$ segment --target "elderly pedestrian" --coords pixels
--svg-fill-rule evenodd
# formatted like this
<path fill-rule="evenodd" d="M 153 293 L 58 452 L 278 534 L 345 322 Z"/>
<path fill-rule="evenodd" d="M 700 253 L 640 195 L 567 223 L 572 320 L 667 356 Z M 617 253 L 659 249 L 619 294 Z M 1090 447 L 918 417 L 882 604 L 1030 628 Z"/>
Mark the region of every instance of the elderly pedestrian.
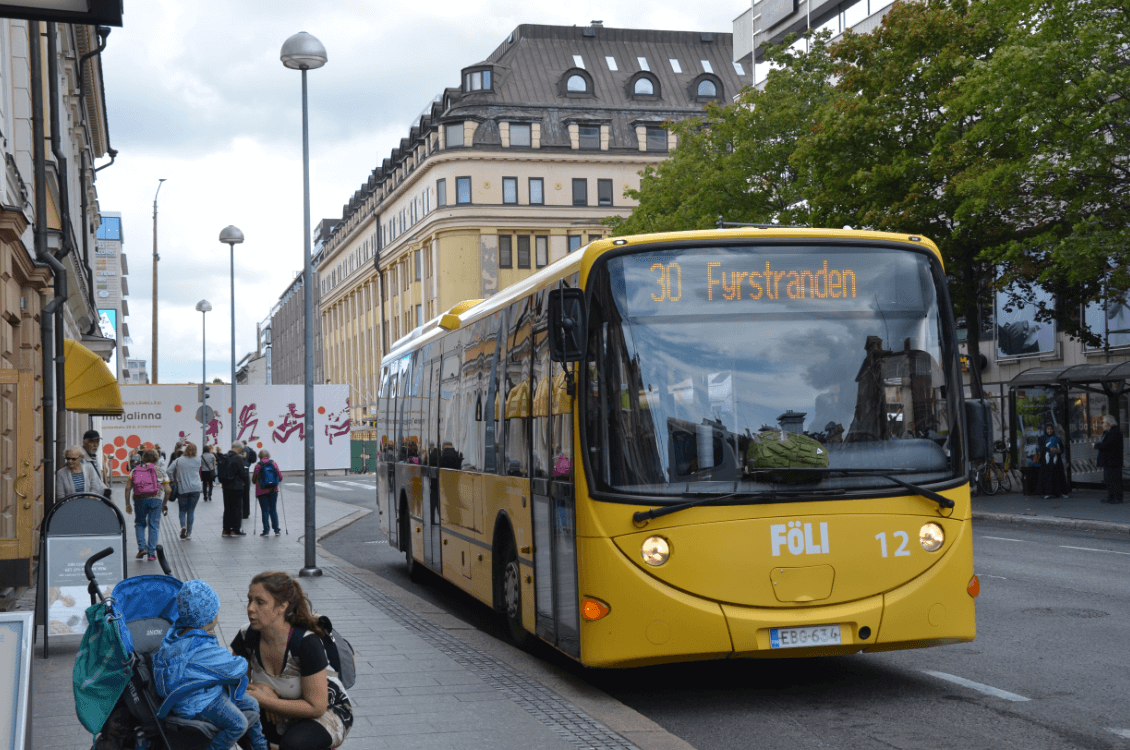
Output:
<path fill-rule="evenodd" d="M 222 537 L 234 537 L 247 536 L 242 529 L 242 509 L 244 496 L 248 486 L 248 475 L 247 466 L 243 456 L 243 442 L 233 441 L 230 452 L 217 457 L 218 472 L 222 490 L 224 506 Z"/>
<path fill-rule="evenodd" d="M 57 501 L 72 494 L 84 492 L 88 493 L 103 494 L 106 488 L 96 470 L 85 458 L 85 451 L 83 446 L 72 446 L 64 451 L 65 466 L 56 473 L 55 495 Z"/>
<path fill-rule="evenodd" d="M 270 457 L 270 451 L 263 449 L 258 452 L 259 460 L 253 471 L 252 480 L 261 511 L 263 529 L 261 536 L 268 536 L 272 526 L 276 536 L 281 534 L 278 518 L 277 509 L 281 472 L 278 466 Z"/>
<path fill-rule="evenodd" d="M 202 487 L 200 474 L 202 463 L 195 444 L 189 443 L 184 446 L 183 454 L 171 463 L 168 472 L 172 481 L 177 487 L 177 501 L 181 527 L 180 538 L 186 540 L 191 539 L 194 522 L 195 509 L 201 495 Z"/>
<path fill-rule="evenodd" d="M 1103 417 L 1104 433 L 1101 439 L 1095 445 L 1097 456 L 1096 465 L 1103 468 L 1104 480 L 1107 490 L 1107 498 L 1101 502 L 1120 505 L 1123 501 L 1122 471 L 1123 467 L 1123 449 L 1124 439 L 1117 421 L 1113 416 L 1108 414 Z"/>
<path fill-rule="evenodd" d="M 99 451 L 101 440 L 100 434 L 95 430 L 91 429 L 84 433 L 82 446 L 84 455 L 83 460 L 91 465 L 103 484 L 103 493 L 106 497 L 110 497 L 109 478 L 104 457 Z"/>
<path fill-rule="evenodd" d="M 125 509 L 128 514 L 134 511 L 131 505 L 131 493 L 137 509 L 135 516 L 135 528 L 138 550 L 135 558 L 142 559 L 147 557 L 150 562 L 156 560 L 156 547 L 159 540 L 159 526 L 160 516 L 167 513 L 167 505 L 171 490 L 167 472 L 158 464 L 159 455 L 155 449 L 149 449 L 143 455 L 143 463 L 133 470 L 127 480 L 124 492 L 125 498 Z"/>

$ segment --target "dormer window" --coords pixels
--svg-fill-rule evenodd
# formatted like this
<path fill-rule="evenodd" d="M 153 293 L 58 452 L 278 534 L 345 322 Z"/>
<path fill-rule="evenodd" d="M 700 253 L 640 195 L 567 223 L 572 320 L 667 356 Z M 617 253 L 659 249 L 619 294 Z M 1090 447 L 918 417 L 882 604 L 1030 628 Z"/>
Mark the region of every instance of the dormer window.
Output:
<path fill-rule="evenodd" d="M 688 94 L 692 97 L 700 101 L 707 100 L 721 100 L 723 97 L 723 88 L 720 80 L 716 75 L 709 73 L 703 73 L 694 79 L 689 88 Z"/>
<path fill-rule="evenodd" d="M 653 73 L 641 71 L 638 71 L 629 79 L 627 91 L 633 98 L 642 99 L 658 99 L 661 94 L 661 87 L 658 79 Z"/>
<path fill-rule="evenodd" d="M 493 88 L 493 77 L 491 68 L 479 68 L 475 69 L 465 69 L 463 72 L 463 91 L 466 93 L 477 91 L 491 91 Z"/>
<path fill-rule="evenodd" d="M 592 76 L 585 70 L 577 66 L 566 71 L 559 80 L 558 91 L 560 95 L 575 97 L 583 97 L 592 96 L 594 90 Z"/>

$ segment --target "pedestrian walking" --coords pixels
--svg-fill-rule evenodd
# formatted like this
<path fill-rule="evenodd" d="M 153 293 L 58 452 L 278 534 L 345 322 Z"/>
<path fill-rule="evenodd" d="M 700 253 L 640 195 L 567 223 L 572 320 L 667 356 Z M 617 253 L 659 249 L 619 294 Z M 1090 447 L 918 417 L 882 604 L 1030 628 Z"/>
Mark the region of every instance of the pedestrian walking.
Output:
<path fill-rule="evenodd" d="M 246 519 L 250 518 L 251 512 L 250 496 L 252 482 L 248 481 L 245 485 L 244 494 L 242 505 L 242 518 Z M 249 473 L 251 472 L 252 466 L 257 462 L 256 451 L 244 442 L 243 455 Z"/>
<path fill-rule="evenodd" d="M 1040 437 L 1038 444 L 1038 454 L 1041 460 L 1038 472 L 1036 494 L 1042 494 L 1046 500 L 1053 497 L 1068 498 L 1066 483 L 1066 478 L 1063 459 L 1064 447 L 1064 441 L 1056 434 L 1053 424 L 1047 424 L 1045 428 L 1045 434 Z"/>
<path fill-rule="evenodd" d="M 167 465 L 167 457 L 165 452 L 161 448 L 160 444 L 154 444 L 153 448 L 158 454 L 158 459 L 157 463 L 163 470 Z"/>
<path fill-rule="evenodd" d="M 194 523 L 194 512 L 203 490 L 200 475 L 202 463 L 195 444 L 189 443 L 184 448 L 184 453 L 170 464 L 169 473 L 171 480 L 177 487 L 177 502 L 181 527 L 180 538 L 186 540 L 191 539 Z"/>
<path fill-rule="evenodd" d="M 103 486 L 102 493 L 107 497 L 111 496 L 109 485 L 110 478 L 108 474 L 104 457 L 99 450 L 101 441 L 100 434 L 95 430 L 91 429 L 84 433 L 82 446 L 84 454 L 84 462 L 89 463 L 101 480 Z"/>
<path fill-rule="evenodd" d="M 346 739 L 354 720 L 352 703 L 337 674 L 331 666 L 321 639 L 324 634 L 299 583 L 285 572 L 270 571 L 254 576 L 249 588 L 247 610 L 249 623 L 242 628 L 231 643 L 232 653 L 247 659 L 249 664 L 247 693 L 258 701 L 263 717 L 263 730 L 267 739 L 281 748 L 302 748 L 306 750 L 326 750 L 339 747 Z"/>
<path fill-rule="evenodd" d="M 233 442 L 230 451 L 217 457 L 217 470 L 222 489 L 224 508 L 222 537 L 246 536 L 242 529 L 242 505 L 244 496 L 248 489 L 248 478 L 247 467 L 243 454 L 243 443 L 237 440 Z"/>
<path fill-rule="evenodd" d="M 142 463 L 142 452 L 140 447 L 135 447 L 129 454 L 128 458 L 129 466 L 128 466 L 130 473 L 135 468 Z"/>
<path fill-rule="evenodd" d="M 252 478 L 256 494 L 261 510 L 263 530 L 261 536 L 268 536 L 272 526 L 276 536 L 281 535 L 277 511 L 277 505 L 281 473 L 276 463 L 271 458 L 268 450 L 264 449 L 259 451 L 258 456 L 259 460 L 253 471 Z"/>
<path fill-rule="evenodd" d="M 206 444 L 203 449 L 201 460 L 202 463 L 200 473 L 203 491 L 203 500 L 207 502 L 211 501 L 213 493 L 216 468 L 216 458 L 213 452 L 212 446 Z"/>
<path fill-rule="evenodd" d="M 72 494 L 84 492 L 88 493 L 103 494 L 106 488 L 96 470 L 85 458 L 85 449 L 81 446 L 73 446 L 64 452 L 65 466 L 56 473 L 55 495 L 57 501 Z"/>
<path fill-rule="evenodd" d="M 1103 468 L 1104 482 L 1107 489 L 1107 498 L 1101 502 L 1120 505 L 1123 501 L 1122 470 L 1123 466 L 1123 436 L 1117 421 L 1113 416 L 1108 414 L 1103 417 L 1104 433 L 1099 441 L 1095 445 L 1097 456 L 1096 465 Z"/>
<path fill-rule="evenodd" d="M 137 509 L 135 516 L 135 528 L 138 550 L 135 558 L 142 559 L 147 557 L 150 562 L 156 560 L 156 547 L 159 540 L 159 526 L 160 516 L 167 513 L 167 503 L 171 490 L 167 473 L 158 463 L 160 454 L 154 449 L 150 449 L 143 454 L 143 463 L 133 470 L 127 480 L 124 492 L 126 513 L 134 512 L 131 506 L 131 493 Z"/>

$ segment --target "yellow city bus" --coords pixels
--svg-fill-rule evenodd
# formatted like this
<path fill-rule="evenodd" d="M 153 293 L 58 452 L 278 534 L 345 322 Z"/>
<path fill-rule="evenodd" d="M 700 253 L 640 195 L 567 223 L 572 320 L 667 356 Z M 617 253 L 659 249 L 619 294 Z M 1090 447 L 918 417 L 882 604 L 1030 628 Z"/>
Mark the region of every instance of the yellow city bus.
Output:
<path fill-rule="evenodd" d="M 382 362 L 377 422 L 381 442 L 377 488 L 381 527 L 414 577 L 425 567 L 500 612 L 519 645 L 536 637 L 586 665 L 604 667 L 719 658 L 835 655 L 922 647 L 973 640 L 976 597 L 967 466 L 985 449 L 965 429 L 985 417 L 982 404 L 964 400 L 957 344 L 939 251 L 925 238 L 876 232 L 786 228 L 737 228 L 605 239 L 575 251 L 486 300 L 468 300 L 398 341 Z"/>

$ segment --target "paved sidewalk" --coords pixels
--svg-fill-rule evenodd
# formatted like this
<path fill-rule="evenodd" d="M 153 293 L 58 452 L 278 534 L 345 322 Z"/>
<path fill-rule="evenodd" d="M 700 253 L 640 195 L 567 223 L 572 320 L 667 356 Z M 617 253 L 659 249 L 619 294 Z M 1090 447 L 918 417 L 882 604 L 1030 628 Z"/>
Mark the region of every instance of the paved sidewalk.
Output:
<path fill-rule="evenodd" d="M 1085 489 L 1075 488 L 1068 498 L 1053 498 L 1045 499 L 1041 496 L 1026 496 L 1018 492 L 973 497 L 973 515 L 975 520 L 1015 523 L 1036 526 L 1122 533 L 1130 533 L 1130 501 L 1120 505 L 1105 504 L 1100 501 L 1107 495 L 1105 489 Z"/>
<path fill-rule="evenodd" d="M 356 720 L 344 748 L 425 748 L 471 750 L 571 750 L 575 748 L 634 748 L 638 747 L 514 664 L 514 657 L 500 656 L 497 647 L 456 636 L 460 623 L 443 623 L 450 616 L 423 611 L 418 598 L 381 583 L 373 576 L 319 552 L 318 564 L 324 576 L 300 579 L 317 612 L 329 616 L 338 630 L 349 639 L 357 654 L 357 682 L 350 691 Z M 198 504 L 193 539 L 182 541 L 174 503 L 161 525 L 161 539 L 176 577 L 205 579 L 216 589 L 222 602 L 217 636 L 227 644 L 246 622 L 245 603 L 249 579 L 260 571 L 276 569 L 295 574 L 304 564 L 302 538 L 303 506 L 301 493 L 284 487 L 282 494 L 290 535 L 261 537 L 257 514 L 245 522 L 246 537 L 221 537 L 222 503 L 218 489 L 214 502 Z M 93 741 L 75 717 L 71 678 L 77 642 L 53 638 L 48 659 L 41 659 L 41 640 L 33 660 L 33 748 L 86 750 Z M 352 505 L 319 496 L 317 518 L 321 536 L 372 512 Z M 644 746 L 689 747 L 637 718 L 635 727 L 643 738 L 661 738 Z M 136 549 L 132 525 L 128 530 L 129 574 L 160 573 L 159 563 L 131 560 Z M 116 485 L 114 497 L 121 504 L 121 485 Z"/>

